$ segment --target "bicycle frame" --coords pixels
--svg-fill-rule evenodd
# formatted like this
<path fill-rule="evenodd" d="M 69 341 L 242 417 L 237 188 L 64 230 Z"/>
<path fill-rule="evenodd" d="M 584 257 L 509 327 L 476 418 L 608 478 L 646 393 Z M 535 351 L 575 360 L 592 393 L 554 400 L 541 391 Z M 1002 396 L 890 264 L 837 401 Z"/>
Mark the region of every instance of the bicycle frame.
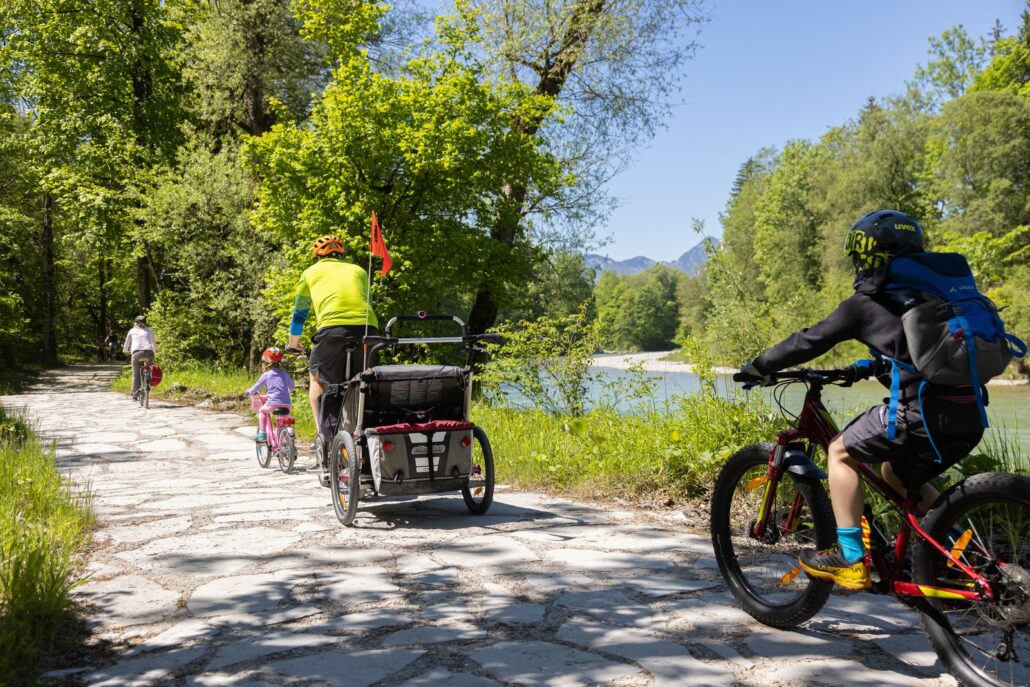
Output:
<path fill-rule="evenodd" d="M 279 439 L 279 431 L 285 426 L 294 426 L 296 420 L 290 415 L 278 415 L 273 412 L 269 414 L 271 422 L 266 438 L 266 442 L 270 450 L 276 450 L 280 448 Z M 260 406 L 267 402 L 267 395 L 263 394 L 259 394 Z M 275 406 L 278 408 L 287 406 Z M 258 407 L 255 411 L 260 412 Z"/>
<path fill-rule="evenodd" d="M 925 598 L 964 599 L 974 601 L 994 600 L 995 595 L 988 580 L 954 555 L 952 551 L 931 537 L 919 524 L 919 513 L 914 498 L 902 496 L 873 469 L 864 463 L 857 463 L 860 479 L 867 483 L 901 512 L 902 522 L 895 544 L 893 564 L 889 565 L 882 555 L 872 555 L 867 549 L 867 563 L 876 569 L 881 580 L 887 581 L 886 591 L 900 598 Z M 801 465 L 795 469 L 811 474 L 818 471 L 813 460 L 815 446 L 821 446 L 826 452 L 833 438 L 839 434 L 839 429 L 821 400 L 822 382 L 810 379 L 802 410 L 795 427 L 779 432 L 775 446 L 769 457 L 769 465 L 765 479 L 766 487 L 757 519 L 752 528 L 751 536 L 760 539 L 764 538 L 769 522 L 770 510 L 776 491 L 784 473 L 807 460 L 809 465 Z M 942 587 L 919 585 L 903 579 L 903 559 L 913 533 L 928 543 L 951 564 L 971 579 L 971 588 Z M 794 496 L 789 514 L 782 526 L 784 531 L 795 531 L 804 502 L 799 490 Z M 800 441 L 808 441 L 809 445 L 803 460 L 792 447 Z"/>

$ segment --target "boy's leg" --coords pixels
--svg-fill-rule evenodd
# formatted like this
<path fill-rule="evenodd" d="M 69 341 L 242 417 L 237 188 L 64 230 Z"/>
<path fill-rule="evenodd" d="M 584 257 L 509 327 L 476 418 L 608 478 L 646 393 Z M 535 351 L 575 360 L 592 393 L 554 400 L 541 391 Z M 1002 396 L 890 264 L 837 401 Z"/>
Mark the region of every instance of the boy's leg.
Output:
<path fill-rule="evenodd" d="M 810 576 L 835 582 L 849 589 L 866 589 L 872 584 L 865 564 L 860 525 L 864 502 L 861 484 L 854 459 L 850 456 L 844 444 L 843 434 L 838 434 L 831 442 L 828 448 L 828 469 L 831 500 L 837 525 L 838 546 L 824 551 L 803 550 L 799 559 L 802 567 Z"/>
<path fill-rule="evenodd" d="M 920 488 L 920 499 L 917 506 L 923 513 L 927 512 L 932 504 L 941 493 L 929 483 L 923 483 Z M 897 476 L 890 463 L 884 462 L 881 468 L 881 473 L 885 481 L 898 491 L 901 495 L 907 495 L 907 485 L 903 484 L 901 478 Z"/>
<path fill-rule="evenodd" d="M 838 434 L 830 443 L 828 449 L 828 468 L 830 495 L 836 522 L 838 528 L 855 528 L 860 527 L 864 503 L 862 488 L 855 461 L 849 455 L 844 445 L 843 434 Z"/>

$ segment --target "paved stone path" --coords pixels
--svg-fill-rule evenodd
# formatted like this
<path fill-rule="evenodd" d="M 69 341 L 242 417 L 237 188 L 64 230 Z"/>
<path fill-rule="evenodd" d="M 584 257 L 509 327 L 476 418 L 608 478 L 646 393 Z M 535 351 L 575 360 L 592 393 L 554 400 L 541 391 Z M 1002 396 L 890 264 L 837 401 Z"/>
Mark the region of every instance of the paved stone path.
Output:
<path fill-rule="evenodd" d="M 48 375 L 30 393 L 0 399 L 7 407 L 21 407 L 56 444 L 59 466 L 80 485 L 91 484 L 100 524 L 79 597 L 90 606 L 96 634 L 116 649 L 108 666 L 68 666 L 52 675 L 75 685 L 303 685 L 481 687 L 511 685 L 655 687 L 669 685 L 953 685 L 920 632 L 917 617 L 897 603 L 863 594 L 833 597 L 823 613 L 797 632 L 776 631 L 756 623 L 734 606 L 717 573 L 703 523 L 680 523 L 637 512 L 612 511 L 538 494 L 500 489 L 487 516 L 469 516 L 459 495 L 361 504 L 355 528 L 341 528 L 313 472 L 287 475 L 257 466 L 250 437 L 255 429 L 244 417 L 154 402 L 145 412 L 123 395 L 106 391 L 117 369 L 107 366 L 75 366 Z"/>

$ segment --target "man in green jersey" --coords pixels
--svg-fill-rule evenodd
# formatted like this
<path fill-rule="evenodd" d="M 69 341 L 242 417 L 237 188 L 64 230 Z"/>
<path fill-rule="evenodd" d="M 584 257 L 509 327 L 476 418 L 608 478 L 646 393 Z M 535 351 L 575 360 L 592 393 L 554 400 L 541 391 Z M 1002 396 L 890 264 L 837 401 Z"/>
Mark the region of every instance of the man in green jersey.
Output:
<path fill-rule="evenodd" d="M 309 398 L 317 432 L 321 433 L 322 419 L 319 415 L 319 401 L 327 384 L 338 384 L 345 381 L 348 359 L 352 375 L 364 368 L 364 354 L 361 340 L 366 333 L 377 334 L 377 318 L 368 305 L 368 276 L 366 270 L 343 259 L 344 247 L 338 236 L 323 236 L 315 241 L 313 251 L 317 262 L 302 273 L 296 292 L 294 311 L 290 329 L 289 348 L 299 349 L 304 323 L 312 307 L 316 318 L 316 332 L 312 339 L 313 345 L 309 360 L 310 381 Z"/>

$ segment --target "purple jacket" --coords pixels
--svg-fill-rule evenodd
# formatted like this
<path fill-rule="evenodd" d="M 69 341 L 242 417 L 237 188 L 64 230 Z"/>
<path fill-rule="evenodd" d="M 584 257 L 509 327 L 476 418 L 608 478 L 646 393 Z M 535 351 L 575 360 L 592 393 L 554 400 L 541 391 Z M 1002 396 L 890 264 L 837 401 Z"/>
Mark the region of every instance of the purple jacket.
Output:
<path fill-rule="evenodd" d="M 291 376 L 280 368 L 271 368 L 260 376 L 256 383 L 244 394 L 248 396 L 255 394 L 262 386 L 266 387 L 267 401 L 268 405 L 280 405 L 293 406 L 290 394 L 295 388 L 295 383 Z"/>

